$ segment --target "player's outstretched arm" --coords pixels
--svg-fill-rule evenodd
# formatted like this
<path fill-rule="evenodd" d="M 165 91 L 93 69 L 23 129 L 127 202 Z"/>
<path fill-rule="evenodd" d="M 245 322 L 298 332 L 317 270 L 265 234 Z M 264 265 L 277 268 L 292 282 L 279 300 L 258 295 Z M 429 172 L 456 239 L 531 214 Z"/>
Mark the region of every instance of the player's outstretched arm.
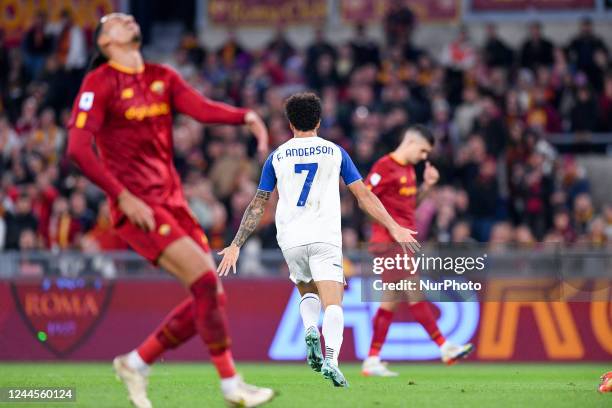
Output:
<path fill-rule="evenodd" d="M 400 226 L 389 214 L 377 196 L 370 191 L 360 179 L 348 185 L 349 189 L 357 199 L 360 208 L 385 227 L 396 241 L 401 245 L 412 252 L 416 253 L 419 249 L 420 245 L 416 240 L 414 236 L 417 232 Z"/>
<path fill-rule="evenodd" d="M 224 276 L 229 273 L 230 267 L 236 274 L 236 264 L 239 256 L 240 248 L 246 241 L 258 225 L 265 211 L 265 206 L 271 195 L 271 192 L 258 189 L 256 194 L 244 213 L 239 229 L 230 245 L 217 254 L 224 256 L 217 269 L 220 276 Z"/>

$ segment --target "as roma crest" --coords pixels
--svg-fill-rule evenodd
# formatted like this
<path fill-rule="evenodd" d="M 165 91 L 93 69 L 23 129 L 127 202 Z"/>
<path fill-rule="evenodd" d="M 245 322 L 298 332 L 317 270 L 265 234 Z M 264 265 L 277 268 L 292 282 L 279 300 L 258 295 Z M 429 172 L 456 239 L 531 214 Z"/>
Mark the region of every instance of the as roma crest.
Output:
<path fill-rule="evenodd" d="M 62 358 L 66 357 L 81 346 L 95 331 L 96 327 L 102 319 L 110 302 L 112 293 L 112 281 L 96 278 L 46 278 L 36 281 L 15 281 L 10 284 L 15 303 L 25 323 L 38 341 L 58 357 Z"/>

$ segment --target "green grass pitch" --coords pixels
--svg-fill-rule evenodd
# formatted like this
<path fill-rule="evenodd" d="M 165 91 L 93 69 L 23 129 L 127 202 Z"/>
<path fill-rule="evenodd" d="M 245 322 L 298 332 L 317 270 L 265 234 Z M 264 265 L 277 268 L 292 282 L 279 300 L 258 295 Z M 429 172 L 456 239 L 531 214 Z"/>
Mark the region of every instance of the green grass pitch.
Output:
<path fill-rule="evenodd" d="M 393 368 L 401 373 L 397 378 L 364 378 L 359 373 L 359 366 L 355 364 L 341 365 L 351 385 L 348 389 L 333 388 L 330 383 L 304 365 L 292 364 L 239 364 L 239 370 L 248 382 L 273 388 L 281 394 L 268 407 L 348 407 L 352 408 L 363 407 L 464 407 L 469 408 L 492 407 L 612 407 L 612 394 L 599 394 L 596 389 L 600 375 L 612 368 L 609 364 L 461 364 L 450 367 L 433 364 L 394 364 Z M 114 408 L 129 407 L 123 387 L 115 378 L 109 364 L 93 363 L 0 363 L 0 387 L 70 386 L 76 388 L 77 403 L 0 403 L 0 408 L 7 406 L 26 407 L 70 407 Z M 222 407 L 223 403 L 214 369 L 209 364 L 187 364 L 161 363 L 156 365 L 150 379 L 149 394 L 154 406 L 158 408 L 175 407 Z"/>

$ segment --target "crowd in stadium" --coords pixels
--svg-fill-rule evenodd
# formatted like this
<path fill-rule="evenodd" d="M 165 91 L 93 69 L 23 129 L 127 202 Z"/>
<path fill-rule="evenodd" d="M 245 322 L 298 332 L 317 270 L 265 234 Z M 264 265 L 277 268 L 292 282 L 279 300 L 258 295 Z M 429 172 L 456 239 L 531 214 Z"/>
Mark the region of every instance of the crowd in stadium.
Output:
<path fill-rule="evenodd" d="M 485 43 L 473 43 L 466 28 L 459 29 L 456 38 L 440 50 L 419 49 L 411 40 L 414 23 L 411 13 L 395 12 L 385 20 L 386 39 L 382 42 L 371 39 L 362 25 L 358 25 L 350 41 L 337 46 L 328 41 L 323 30 L 316 30 L 314 41 L 304 50 L 291 45 L 281 28 L 264 49 L 246 50 L 232 32 L 220 49 L 205 49 L 193 35 L 185 35 L 178 49 L 166 61 L 208 97 L 256 110 L 267 122 L 272 150 L 292 136 L 283 113 L 283 99 L 295 92 L 312 88 L 323 100 L 323 116 L 319 135 L 344 147 L 350 153 L 364 178 L 375 161 L 395 148 L 401 128 L 412 123 L 426 123 L 435 133 L 436 143 L 430 160 L 441 172 L 440 184 L 418 209 L 419 239 L 443 242 L 487 241 L 533 245 L 537 242 L 585 243 L 598 246 L 612 241 L 612 203 L 593 203 L 587 175 L 572 155 L 558 153 L 549 141 L 549 134 L 564 132 L 612 132 L 612 79 L 610 54 L 588 20 L 582 20 L 569 44 L 559 44 L 546 37 L 544 28 L 537 22 L 529 23 L 523 44 L 517 50 L 510 47 L 497 35 L 495 25 L 488 24 Z M 84 178 L 64 155 L 70 107 L 86 67 L 92 44 L 66 12 L 58 24 L 49 24 L 43 15 L 39 15 L 19 46 L 9 48 L 0 33 L 0 174 L 0 249 L 105 250 L 126 248 L 112 231 L 108 208 L 102 193 Z M 256 155 L 255 141 L 240 127 L 204 126 L 184 116 L 175 119 L 175 164 L 185 184 L 185 193 L 213 248 L 223 248 L 237 231 L 243 213 L 255 192 L 263 158 Z M 342 200 L 344 246 L 349 250 L 368 238 L 369 222 L 348 194 Z M 263 221 L 256 242 L 265 248 L 276 248 L 272 201 Z"/>

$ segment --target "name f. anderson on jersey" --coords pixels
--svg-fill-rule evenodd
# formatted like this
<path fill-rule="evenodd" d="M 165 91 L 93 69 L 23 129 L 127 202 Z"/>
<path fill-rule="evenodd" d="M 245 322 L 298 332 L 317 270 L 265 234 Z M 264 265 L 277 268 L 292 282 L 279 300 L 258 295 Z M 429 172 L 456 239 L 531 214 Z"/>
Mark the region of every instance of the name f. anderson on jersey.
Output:
<path fill-rule="evenodd" d="M 290 148 L 284 149 L 284 155 L 280 148 L 278 150 L 276 153 L 276 157 L 279 161 L 286 157 L 304 157 L 324 154 L 334 156 L 334 150 L 331 146 L 319 145 L 305 148 Z"/>

